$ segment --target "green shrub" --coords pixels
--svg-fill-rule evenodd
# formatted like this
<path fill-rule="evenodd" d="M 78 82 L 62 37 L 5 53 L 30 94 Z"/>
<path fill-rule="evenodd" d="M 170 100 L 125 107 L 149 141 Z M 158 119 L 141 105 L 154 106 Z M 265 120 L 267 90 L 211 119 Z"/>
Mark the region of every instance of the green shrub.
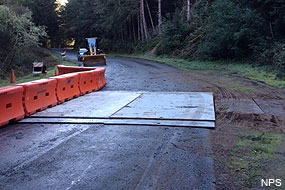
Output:
<path fill-rule="evenodd" d="M 252 46 L 259 42 L 259 35 L 258 30 L 260 27 L 260 23 L 263 22 L 262 18 L 258 15 L 252 10 L 248 8 L 242 8 L 238 5 L 229 0 L 216 0 L 213 4 L 209 10 L 210 14 L 206 29 L 206 37 L 204 43 L 200 47 L 200 51 L 203 56 L 208 58 L 217 59 L 242 58 L 250 56 L 252 54 L 253 50 Z"/>
<path fill-rule="evenodd" d="M 260 64 L 271 65 L 273 65 L 277 70 L 277 77 L 280 78 L 284 78 L 285 76 L 285 44 L 277 42 L 272 45 L 272 46 L 261 53 L 260 53 L 258 58 L 256 59 L 258 60 Z"/>
<path fill-rule="evenodd" d="M 31 62 L 26 59 L 30 59 L 29 54 L 25 55 L 22 55 L 23 52 L 31 52 L 31 49 L 39 46 L 41 38 L 46 36 L 46 33 L 43 27 L 34 26 L 36 25 L 32 21 L 32 13 L 27 9 L 21 6 L 10 8 L 4 5 L 0 5 L 0 59 L 0 68 L 2 71 L 1 78 L 5 77 L 9 73 L 12 68 L 19 71 L 24 71 L 27 64 Z M 16 12 L 13 10 L 17 10 Z"/>
<path fill-rule="evenodd" d="M 176 10 L 171 20 L 165 21 L 164 22 L 162 26 L 162 29 L 160 37 L 161 40 L 156 52 L 157 55 L 171 54 L 178 49 L 183 49 L 183 44 L 187 35 L 188 35 L 190 31 L 190 27 L 189 24 L 182 19 L 181 14 L 179 10 Z"/>

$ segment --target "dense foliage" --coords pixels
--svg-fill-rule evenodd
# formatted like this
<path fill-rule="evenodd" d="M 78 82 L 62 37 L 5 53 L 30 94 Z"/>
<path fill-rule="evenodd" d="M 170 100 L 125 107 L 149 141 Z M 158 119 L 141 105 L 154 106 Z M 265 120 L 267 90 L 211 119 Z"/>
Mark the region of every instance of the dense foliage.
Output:
<path fill-rule="evenodd" d="M 285 3 L 283 0 L 249 1 L 218 0 L 213 3 L 209 9 L 209 15 L 207 19 L 206 34 L 199 49 L 202 56 L 208 59 L 227 59 L 231 58 L 240 59 L 251 58 L 257 61 L 261 64 L 267 64 L 276 66 L 279 71 L 279 75 L 284 75 L 285 65 L 284 53 L 285 39 L 285 32 L 284 28 L 285 20 Z"/>
<path fill-rule="evenodd" d="M 60 27 L 59 26 L 60 22 L 59 17 L 56 10 L 58 8 L 59 4 L 54 0 L 17 0 L 20 4 L 24 6 L 29 8 L 33 14 L 32 15 L 33 22 L 34 22 L 36 26 L 44 26 L 46 27 L 46 31 L 49 37 L 48 39 L 42 40 L 42 44 L 43 42 L 45 47 L 57 47 L 59 44 L 60 38 L 62 37 L 62 33 L 59 31 Z"/>
<path fill-rule="evenodd" d="M 14 27 L 8 30 L 18 30 L 13 32 L 7 32 L 3 23 L 7 22 L 11 23 L 15 22 L 15 26 L 24 27 L 23 33 L 31 28 L 40 31 L 34 33 L 33 47 L 40 42 L 46 47 L 59 47 L 65 45 L 67 41 L 75 40 L 75 48 L 86 46 L 85 37 L 99 37 L 99 47 L 107 51 L 113 51 L 129 53 L 148 51 L 157 55 L 165 55 L 189 59 L 224 60 L 232 59 L 237 60 L 246 60 L 255 63 L 274 66 L 279 72 L 278 76 L 284 76 L 285 70 L 284 52 L 285 44 L 285 0 L 175 0 L 99 0 L 71 0 L 64 6 L 60 6 L 57 0 L 1 0 L 0 4 L 8 5 L 9 18 L 3 15 L 1 23 L 2 37 L 1 56 L 1 63 L 9 64 L 12 56 L 9 54 L 17 54 L 8 44 L 13 44 L 13 35 L 26 36 L 21 34 L 22 30 Z M 44 38 L 42 26 L 44 26 L 48 37 Z M 3 55 L 9 55 L 10 58 L 3 58 Z M 24 42 L 29 44 L 29 39 Z M 29 28 L 25 26 L 29 22 Z"/>
<path fill-rule="evenodd" d="M 249 60 L 263 64 L 273 65 L 280 70 L 280 76 L 284 71 L 284 52 L 283 50 L 285 42 L 285 4 L 284 0 L 254 0 L 250 1 L 244 0 L 201 0 L 197 1 L 181 0 L 176 1 L 168 0 L 161 1 L 161 7 L 162 25 L 159 25 L 159 1 L 141 0 L 134 1 L 132 0 L 95 0 L 91 1 L 85 0 L 80 1 L 76 0 L 70 0 L 65 8 L 64 15 L 64 20 L 69 33 L 67 37 L 76 39 L 78 46 L 82 46 L 82 38 L 90 36 L 98 36 L 101 40 L 101 46 L 106 50 L 131 52 L 145 50 L 151 50 L 158 55 L 168 55 L 177 56 L 190 59 L 207 59 L 213 60 L 222 59 Z"/>
<path fill-rule="evenodd" d="M 25 69 L 28 62 L 26 59 L 30 56 L 28 50 L 31 48 L 38 47 L 40 39 L 46 35 L 44 28 L 35 26 L 31 19 L 31 11 L 21 6 L 15 6 L 9 7 L 2 5 L 0 5 L 0 58 L 0 69 L 1 67 L 0 77 L 3 78 L 8 71 L 13 68 L 20 68 Z M 20 56 L 26 51 L 26 56 Z"/>

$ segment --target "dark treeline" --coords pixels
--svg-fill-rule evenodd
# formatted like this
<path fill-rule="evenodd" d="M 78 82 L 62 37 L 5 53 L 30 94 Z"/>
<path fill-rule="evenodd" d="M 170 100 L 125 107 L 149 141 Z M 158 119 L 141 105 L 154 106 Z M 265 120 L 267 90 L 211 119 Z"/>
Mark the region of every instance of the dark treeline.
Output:
<path fill-rule="evenodd" d="M 174 0 L 71 0 L 64 6 L 60 6 L 58 2 L 54 0 L 0 0 L 2 17 L 0 31 L 1 39 L 7 39 L 3 25 L 5 25 L 5 17 L 2 12 L 6 6 L 19 20 L 24 16 L 32 26 L 41 32 L 33 33 L 34 37 L 32 47 L 41 44 L 46 47 L 62 47 L 70 41 L 75 39 L 75 48 L 86 46 L 85 37 L 99 37 L 99 48 L 109 52 L 134 53 L 150 52 L 156 55 L 164 55 L 192 60 L 244 60 L 254 63 L 273 66 L 278 70 L 278 76 L 285 76 L 285 0 Z M 13 59 L 12 53 L 16 37 L 10 42 L 1 41 L 1 63 Z M 9 58 L 5 58 L 6 50 L 9 54 Z M 16 35 L 16 31 L 9 31 Z"/>
<path fill-rule="evenodd" d="M 80 46 L 84 41 L 84 37 L 97 36 L 100 40 L 100 46 L 106 50 L 113 51 L 120 51 L 130 53 L 146 51 L 151 51 L 158 55 L 164 55 L 180 57 L 188 59 L 229 60 L 227 59 L 244 60 L 250 60 L 263 64 L 272 65 L 279 69 L 279 75 L 284 74 L 285 68 L 285 0 L 279 0 L 192 0 L 89 0 L 69 0 L 63 12 L 63 19 L 66 27 L 67 37 L 76 39 L 76 46 Z"/>

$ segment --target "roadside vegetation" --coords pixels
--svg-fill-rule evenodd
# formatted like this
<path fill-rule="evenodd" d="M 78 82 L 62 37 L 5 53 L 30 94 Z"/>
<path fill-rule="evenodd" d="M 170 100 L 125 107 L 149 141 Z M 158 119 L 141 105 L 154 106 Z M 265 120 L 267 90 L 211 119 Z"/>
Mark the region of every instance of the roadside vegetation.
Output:
<path fill-rule="evenodd" d="M 2 5 L 0 8 L 0 44 L 1 42 L 0 51 L 0 69 L 1 67 L 0 76 L 3 79 L 6 75 L 6 73 L 9 73 L 11 69 L 17 68 L 17 72 L 21 70 L 24 74 L 29 67 L 28 62 L 32 63 L 36 55 L 41 53 L 34 47 L 38 47 L 40 38 L 46 36 L 44 28 L 35 26 L 31 19 L 31 12 L 27 9 L 23 7 L 8 7 Z"/>
<path fill-rule="evenodd" d="M 168 0 L 160 1 L 141 0 L 135 1 L 130 0 L 90 1 L 85 0 L 80 3 L 76 0 L 70 0 L 68 4 L 63 8 L 63 19 L 66 24 L 66 28 L 69 32 L 66 38 L 74 38 L 77 46 L 84 45 L 84 37 L 89 36 L 99 36 L 99 47 L 110 52 L 116 52 L 126 54 L 139 54 L 147 52 L 155 56 L 166 56 L 171 58 L 180 59 L 206 61 L 216 61 L 230 64 L 246 62 L 253 65 L 268 66 L 278 79 L 284 80 L 285 72 L 285 31 L 284 29 L 285 5 L 283 0 L 254 1 L 240 0 L 213 0 L 191 1 L 187 0 L 175 1 Z"/>
<path fill-rule="evenodd" d="M 283 177 L 279 173 L 274 171 L 267 168 L 269 161 L 273 159 L 276 152 L 281 145 L 281 142 L 285 140 L 285 136 L 281 134 L 268 133 L 258 132 L 248 132 L 245 134 L 239 134 L 239 139 L 234 147 L 232 151 L 232 156 L 228 164 L 233 172 L 234 179 L 237 184 L 247 188 L 252 188 L 259 185 L 260 181 L 264 176 L 268 176 L 268 171 L 274 172 L 270 174 L 273 175 L 277 178 Z M 279 170 L 285 171 L 284 168 L 279 168 Z"/>
<path fill-rule="evenodd" d="M 11 70 L 13 69 L 18 77 L 21 77 L 31 73 L 32 67 L 32 63 L 36 61 L 43 61 L 46 66 L 49 67 L 56 64 L 56 60 L 45 47 L 51 47 L 52 41 L 55 41 L 54 33 L 58 31 L 57 23 L 53 24 L 51 23 L 57 22 L 55 8 L 56 5 L 54 1 L 42 1 L 42 3 L 38 0 L 37 1 L 11 0 L 0 1 L 0 79 L 3 80 L 10 76 Z M 43 10 L 39 10 L 40 7 Z"/>
<path fill-rule="evenodd" d="M 177 1 L 167 0 L 159 1 L 141 0 L 123 0 L 119 1 L 113 0 L 104 1 L 100 0 L 88 1 L 69 0 L 66 5 L 61 5 L 59 1 L 51 0 L 1 0 L 1 17 L 0 21 L 1 49 L 0 54 L 1 78 L 6 77 L 11 69 L 25 73 L 30 69 L 30 63 L 42 57 L 37 53 L 40 46 L 48 48 L 63 47 L 71 41 L 75 42 L 75 48 L 86 47 L 86 37 L 98 37 L 99 48 L 109 52 L 124 54 L 150 54 L 154 60 L 156 56 L 168 57 L 173 60 L 178 67 L 193 69 L 194 65 L 203 68 L 204 63 L 209 67 L 224 67 L 244 69 L 245 76 L 262 81 L 266 80 L 268 84 L 281 87 L 285 76 L 285 32 L 284 28 L 285 6 L 283 0 L 252 1 L 240 0 L 181 0 Z M 241 66 L 243 62 L 252 65 L 254 69 L 248 70 L 249 66 Z M 250 73 L 261 68 L 258 75 Z"/>
<path fill-rule="evenodd" d="M 54 70 L 57 68 L 56 65 L 76 66 L 77 66 L 77 63 L 69 60 L 65 59 L 58 55 L 49 51 L 46 51 L 47 54 L 44 60 L 44 63 L 48 63 L 47 66 L 47 73 L 45 74 L 31 74 L 32 72 L 32 67 L 30 64 L 30 70 L 29 70 L 26 72 L 30 74 L 23 74 L 25 73 L 18 71 L 19 72 L 15 72 L 15 84 L 23 83 L 50 77 L 52 77 L 54 73 Z M 5 86 L 11 85 L 9 76 L 8 78 L 0 79 L 0 87 Z M 44 52 L 47 50 L 43 50 Z"/>

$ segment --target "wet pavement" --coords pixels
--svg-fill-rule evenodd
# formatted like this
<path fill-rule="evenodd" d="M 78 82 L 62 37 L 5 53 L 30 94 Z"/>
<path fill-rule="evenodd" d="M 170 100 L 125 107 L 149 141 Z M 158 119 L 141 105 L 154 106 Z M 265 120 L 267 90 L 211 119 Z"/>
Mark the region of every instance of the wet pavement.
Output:
<path fill-rule="evenodd" d="M 215 179 L 213 169 L 213 161 L 210 156 L 211 150 L 209 139 L 209 129 L 178 128 L 159 126 L 133 126 L 81 124 L 14 124 L 0 129 L 0 189 L 112 189 L 214 189 L 213 183 Z M 107 84 L 103 91 L 122 91 L 179 92 L 199 91 L 199 87 L 187 73 L 162 64 L 139 60 L 132 60 L 120 58 L 107 58 Z M 86 110 L 82 105 L 75 111 Z"/>

